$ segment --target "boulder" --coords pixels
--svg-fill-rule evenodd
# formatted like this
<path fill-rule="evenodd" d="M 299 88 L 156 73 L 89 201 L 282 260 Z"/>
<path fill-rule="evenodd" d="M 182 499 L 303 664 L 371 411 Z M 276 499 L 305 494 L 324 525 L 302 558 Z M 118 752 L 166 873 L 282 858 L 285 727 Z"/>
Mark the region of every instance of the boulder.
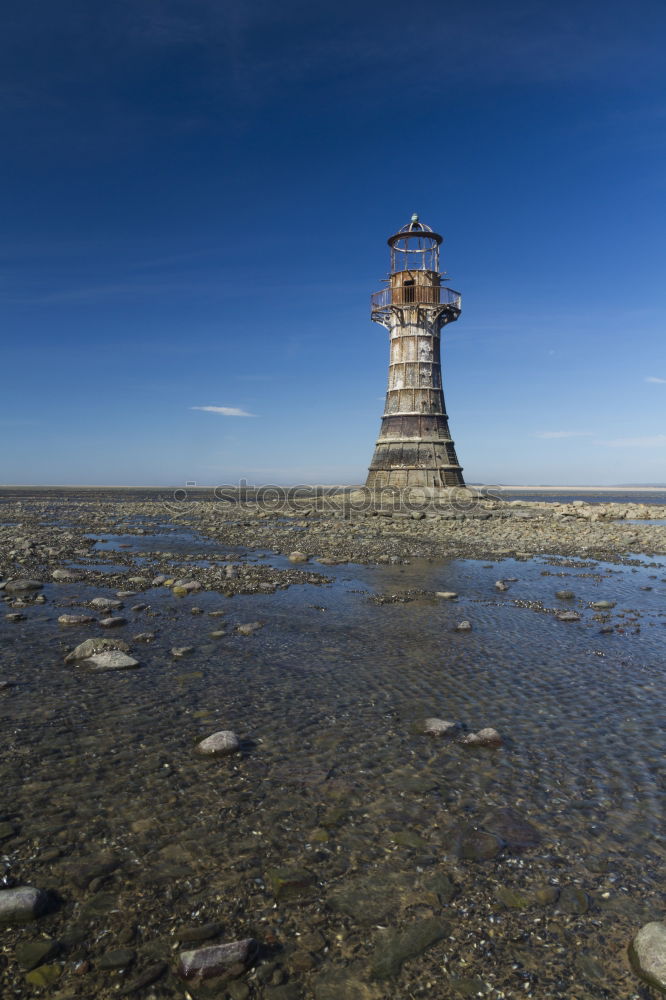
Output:
<path fill-rule="evenodd" d="M 635 972 L 646 982 L 662 993 L 666 993 L 666 922 L 660 921 L 654 921 L 644 925 L 634 937 L 629 947 L 629 957 Z"/>

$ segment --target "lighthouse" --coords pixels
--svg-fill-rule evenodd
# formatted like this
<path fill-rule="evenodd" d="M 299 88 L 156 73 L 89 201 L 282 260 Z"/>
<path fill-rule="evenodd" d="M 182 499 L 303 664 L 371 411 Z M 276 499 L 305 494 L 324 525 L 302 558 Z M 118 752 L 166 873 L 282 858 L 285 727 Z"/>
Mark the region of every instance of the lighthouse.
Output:
<path fill-rule="evenodd" d="M 443 238 L 413 214 L 409 223 L 388 239 L 390 250 L 390 269 L 386 287 L 371 296 L 371 319 L 388 330 L 390 347 L 388 385 L 381 427 L 366 483 L 368 489 L 424 487 L 438 489 L 466 486 L 450 433 L 442 386 L 440 347 L 442 327 L 460 317 L 461 295 L 449 287 L 445 273 L 440 272 L 439 254 Z"/>

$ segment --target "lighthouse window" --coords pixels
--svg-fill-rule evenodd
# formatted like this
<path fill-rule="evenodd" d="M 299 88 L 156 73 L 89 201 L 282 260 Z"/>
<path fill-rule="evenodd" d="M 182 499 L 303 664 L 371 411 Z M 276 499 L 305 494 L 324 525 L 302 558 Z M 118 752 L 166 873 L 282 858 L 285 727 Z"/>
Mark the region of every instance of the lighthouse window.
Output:
<path fill-rule="evenodd" d="M 415 301 L 415 291 L 414 287 L 415 283 L 414 280 L 405 280 L 403 286 L 403 294 L 404 296 L 403 301 L 406 303 Z"/>

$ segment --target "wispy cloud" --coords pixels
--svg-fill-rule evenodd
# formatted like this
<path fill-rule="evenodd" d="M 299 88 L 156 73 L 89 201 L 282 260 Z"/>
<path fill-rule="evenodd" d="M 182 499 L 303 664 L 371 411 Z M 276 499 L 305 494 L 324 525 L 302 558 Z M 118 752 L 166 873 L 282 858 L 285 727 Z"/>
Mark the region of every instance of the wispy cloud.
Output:
<path fill-rule="evenodd" d="M 536 432 L 535 436 L 541 439 L 560 439 L 578 437 L 588 437 L 593 436 L 592 432 L 572 430 L 571 431 L 562 430 L 558 431 L 546 431 Z"/>
<path fill-rule="evenodd" d="M 649 383 L 662 384 L 666 384 L 666 379 L 658 377 L 653 376 L 649 376 L 645 378 L 645 382 Z"/>
<path fill-rule="evenodd" d="M 193 406 L 189 409 L 210 412 L 220 415 L 230 417 L 253 417 L 255 415 L 237 407 L 219 406 L 207 405 L 205 406 Z"/>
<path fill-rule="evenodd" d="M 620 448 L 624 447 L 645 448 L 658 448 L 666 446 L 666 434 L 660 434 L 656 435 L 628 438 L 619 438 L 603 441 L 594 442 L 602 446 Z"/>

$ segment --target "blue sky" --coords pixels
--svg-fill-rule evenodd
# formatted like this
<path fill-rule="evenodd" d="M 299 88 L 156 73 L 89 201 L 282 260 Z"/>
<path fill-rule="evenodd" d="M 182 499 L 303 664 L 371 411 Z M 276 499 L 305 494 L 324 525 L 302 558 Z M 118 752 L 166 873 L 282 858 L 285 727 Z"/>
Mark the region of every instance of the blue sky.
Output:
<path fill-rule="evenodd" d="M 666 68 L 663 52 L 666 11 L 662 2 L 514 2 L 300 2 L 232 4 L 218 0 L 116 0 L 112 4 L 26 0 L 7 13 L 0 42 L 1 180 L 0 299 L 3 362 L 0 377 L 0 480 L 11 483 L 104 483 L 349 482 L 363 482 L 379 427 L 387 370 L 387 334 L 369 321 L 369 298 L 388 268 L 387 238 L 415 212 L 445 236 L 443 263 L 464 298 L 461 319 L 444 330 L 444 390 L 454 438 L 468 481 L 495 483 L 666 482 L 666 285 L 664 281 Z"/>

